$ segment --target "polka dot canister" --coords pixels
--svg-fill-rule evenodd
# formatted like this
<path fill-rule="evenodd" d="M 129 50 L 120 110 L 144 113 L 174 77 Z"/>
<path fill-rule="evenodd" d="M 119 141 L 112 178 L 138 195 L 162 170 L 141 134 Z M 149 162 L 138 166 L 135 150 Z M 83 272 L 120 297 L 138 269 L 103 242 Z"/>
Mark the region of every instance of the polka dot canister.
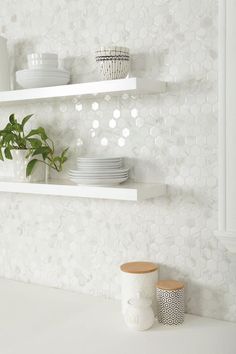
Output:
<path fill-rule="evenodd" d="M 184 323 L 184 283 L 174 280 L 162 280 L 157 283 L 156 288 L 156 292 L 158 311 L 158 319 L 160 323 L 167 325 L 176 325 Z"/>
<path fill-rule="evenodd" d="M 152 308 L 155 315 L 157 314 L 156 297 L 155 291 L 158 278 L 158 267 L 156 264 L 149 262 L 130 262 L 124 264 L 120 266 L 121 272 L 121 289 L 122 311 L 123 315 L 126 312 L 129 300 L 138 296 L 152 300 Z"/>

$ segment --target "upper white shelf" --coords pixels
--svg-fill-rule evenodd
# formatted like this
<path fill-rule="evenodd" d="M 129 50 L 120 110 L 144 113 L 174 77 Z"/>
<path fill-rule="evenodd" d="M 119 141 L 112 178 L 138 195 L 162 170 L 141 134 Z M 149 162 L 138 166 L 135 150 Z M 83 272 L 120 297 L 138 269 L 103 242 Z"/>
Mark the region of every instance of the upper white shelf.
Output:
<path fill-rule="evenodd" d="M 107 94 L 116 95 L 124 93 L 143 94 L 151 94 L 164 92 L 166 88 L 166 83 L 149 79 L 141 78 L 128 78 L 126 79 L 111 80 L 65 85 L 59 86 L 38 88 L 28 89 L 22 89 L 10 91 L 4 91 L 0 92 L 0 103 L 15 102 L 33 100 L 37 100 L 51 98 L 63 97 L 78 96 L 95 96 L 101 94 Z"/>
<path fill-rule="evenodd" d="M 166 185 L 159 183 L 155 183 L 155 184 L 127 182 L 116 186 L 94 186 L 76 185 L 70 181 L 60 179 L 62 180 L 50 180 L 49 183 L 28 183 L 12 182 L 0 180 L 0 192 L 8 192 L 32 194 L 47 195 L 63 196 L 76 197 L 119 200 L 134 201 L 139 201 L 152 198 L 160 197 L 166 193 Z"/>

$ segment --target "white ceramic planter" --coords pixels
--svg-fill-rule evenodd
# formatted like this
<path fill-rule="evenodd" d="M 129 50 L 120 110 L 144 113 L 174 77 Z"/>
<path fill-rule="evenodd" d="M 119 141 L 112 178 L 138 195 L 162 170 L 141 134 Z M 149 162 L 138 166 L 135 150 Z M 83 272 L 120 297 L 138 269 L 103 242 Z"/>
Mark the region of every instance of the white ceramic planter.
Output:
<path fill-rule="evenodd" d="M 6 160 L 1 164 L 7 163 L 8 171 L 7 170 L 7 175 L 11 177 L 14 181 L 19 182 L 37 182 L 44 181 L 45 179 L 45 165 L 40 163 L 36 165 L 31 176 L 27 177 L 26 176 L 26 169 L 27 165 L 30 160 L 31 159 L 26 159 L 27 151 L 27 150 L 11 150 L 11 152 L 13 159 L 11 160 Z"/>
<path fill-rule="evenodd" d="M 5 38 L 0 36 L 0 91 L 6 91 L 10 90 L 10 69 L 9 58 L 7 48 L 7 42 Z"/>
<path fill-rule="evenodd" d="M 132 262 L 121 265 L 121 291 L 122 309 L 122 313 L 125 314 L 128 306 L 128 301 L 133 298 L 137 297 L 138 293 L 142 298 L 151 299 L 152 301 L 152 308 L 155 315 L 157 314 L 156 288 L 156 284 L 158 280 L 158 268 L 155 264 L 147 262 Z"/>

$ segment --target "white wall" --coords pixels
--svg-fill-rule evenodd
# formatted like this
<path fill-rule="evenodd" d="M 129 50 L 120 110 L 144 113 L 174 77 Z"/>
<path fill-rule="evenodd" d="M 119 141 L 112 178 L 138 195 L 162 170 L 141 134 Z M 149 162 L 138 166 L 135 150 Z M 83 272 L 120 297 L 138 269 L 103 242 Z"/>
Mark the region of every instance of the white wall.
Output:
<path fill-rule="evenodd" d="M 106 98 L 95 100 L 80 100 L 76 98 L 43 103 L 1 107 L 1 117 L 6 118 L 10 112 L 22 114 L 36 112 L 36 121 L 49 127 L 60 145 L 70 144 L 74 150 L 78 138 L 82 139 L 88 152 L 119 154 L 134 158 L 136 166 L 135 174 L 138 179 L 146 181 L 161 179 L 170 185 L 170 194 L 168 198 L 140 203 L 20 195 L 0 194 L 0 276 L 70 289 L 88 293 L 119 297 L 119 265 L 126 260 L 143 259 L 159 262 L 162 276 L 184 279 L 187 284 L 187 312 L 236 321 L 236 267 L 235 256 L 229 254 L 212 234 L 217 227 L 217 0 L 147 0 L 93 1 L 59 0 L 43 1 L 27 0 L 1 2 L 0 30 L 9 40 L 9 49 L 14 56 L 16 69 L 24 68 L 26 53 L 34 51 L 56 51 L 64 61 L 66 68 L 71 69 L 73 82 L 77 82 L 98 79 L 93 51 L 100 45 L 119 44 L 129 46 L 133 56 L 133 74 L 166 80 L 171 83 L 168 94 L 138 98 L 134 97 Z M 115 109 L 120 110 L 120 118 L 114 119 L 113 113 Z M 100 108 L 94 112 L 91 104 L 96 101 Z M 129 136 L 124 138 L 122 129 L 128 129 Z M 107 138 L 108 146 L 102 146 L 103 138 Z"/>

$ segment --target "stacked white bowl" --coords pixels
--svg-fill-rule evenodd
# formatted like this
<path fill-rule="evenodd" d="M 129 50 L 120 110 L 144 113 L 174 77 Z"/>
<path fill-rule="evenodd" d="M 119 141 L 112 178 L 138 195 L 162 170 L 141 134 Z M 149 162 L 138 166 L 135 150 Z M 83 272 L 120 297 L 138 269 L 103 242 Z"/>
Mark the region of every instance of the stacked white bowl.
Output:
<path fill-rule="evenodd" d="M 29 69 L 53 69 L 58 68 L 58 55 L 53 53 L 40 53 L 42 54 L 37 53 L 34 53 L 27 55 Z"/>
<path fill-rule="evenodd" d="M 27 88 L 46 87 L 53 86 L 64 85 L 68 83 L 70 79 L 70 73 L 67 71 L 58 68 L 58 55 L 53 53 L 32 53 L 27 56 L 28 62 L 28 69 L 16 71 L 16 80 L 19 85 L 23 88 Z"/>
<path fill-rule="evenodd" d="M 119 47 L 116 46 L 112 47 L 103 47 L 96 51 L 95 59 L 99 66 L 101 77 L 104 80 L 121 79 L 127 77 L 129 72 L 130 62 L 129 49 L 125 47 Z"/>
<path fill-rule="evenodd" d="M 128 179 L 129 172 L 129 168 L 124 168 L 123 163 L 123 157 L 77 157 L 77 165 L 75 169 L 69 170 L 68 174 L 71 181 L 77 184 L 94 185 L 116 185 L 122 183 Z"/>

